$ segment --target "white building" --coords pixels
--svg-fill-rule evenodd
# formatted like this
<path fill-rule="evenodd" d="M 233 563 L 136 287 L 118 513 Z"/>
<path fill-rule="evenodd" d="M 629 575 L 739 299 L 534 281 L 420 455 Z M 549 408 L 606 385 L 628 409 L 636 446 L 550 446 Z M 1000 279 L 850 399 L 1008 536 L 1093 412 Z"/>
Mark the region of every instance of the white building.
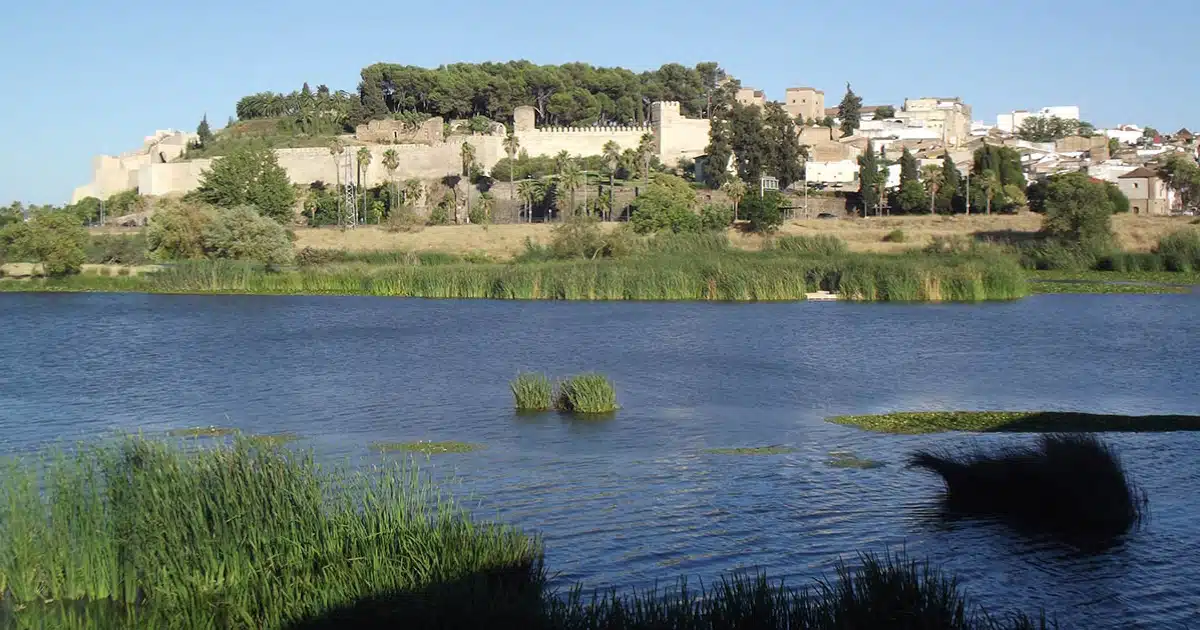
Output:
<path fill-rule="evenodd" d="M 1144 131 L 1136 125 L 1121 125 L 1114 129 L 1105 129 L 1100 132 L 1108 138 L 1115 138 L 1124 145 L 1134 145 L 1143 137 Z"/>
<path fill-rule="evenodd" d="M 857 189 L 859 177 L 859 166 L 856 160 L 843 160 L 831 162 L 818 162 L 812 161 L 806 162 L 806 177 L 808 182 L 817 183 L 839 188 Z M 901 169 L 900 164 L 893 164 L 888 166 L 888 173 L 886 187 L 893 188 L 899 186 Z"/>
<path fill-rule="evenodd" d="M 1006 133 L 1015 133 L 1028 118 L 1035 117 L 1055 117 L 1070 120 L 1080 120 L 1080 111 L 1079 106 L 1060 106 L 1044 107 L 1037 111 L 1017 110 L 997 116 L 997 128 Z"/>
<path fill-rule="evenodd" d="M 858 163 L 854 160 L 840 160 L 827 162 L 809 161 L 805 163 L 807 182 L 817 183 L 839 187 L 855 183 L 858 176 Z"/>
<path fill-rule="evenodd" d="M 1090 164 L 1087 168 L 1087 174 L 1091 177 L 1098 179 L 1115 183 L 1119 183 L 1120 177 L 1132 171 L 1139 167 L 1133 165 L 1125 164 L 1119 160 L 1109 160 L 1104 162 L 1094 164 Z"/>

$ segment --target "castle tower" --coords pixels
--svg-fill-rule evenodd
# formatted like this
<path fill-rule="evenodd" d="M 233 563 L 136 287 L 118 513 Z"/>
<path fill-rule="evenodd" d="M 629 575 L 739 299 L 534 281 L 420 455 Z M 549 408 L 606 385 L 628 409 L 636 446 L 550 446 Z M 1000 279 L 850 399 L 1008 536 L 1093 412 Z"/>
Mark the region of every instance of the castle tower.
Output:
<path fill-rule="evenodd" d="M 825 96 L 823 91 L 808 87 L 796 87 L 786 89 L 784 108 L 792 118 L 803 116 L 805 120 L 825 118 Z"/>
<path fill-rule="evenodd" d="M 531 106 L 520 106 L 514 109 L 514 131 L 519 133 L 522 132 L 530 132 L 535 130 L 536 120 L 536 110 Z"/>

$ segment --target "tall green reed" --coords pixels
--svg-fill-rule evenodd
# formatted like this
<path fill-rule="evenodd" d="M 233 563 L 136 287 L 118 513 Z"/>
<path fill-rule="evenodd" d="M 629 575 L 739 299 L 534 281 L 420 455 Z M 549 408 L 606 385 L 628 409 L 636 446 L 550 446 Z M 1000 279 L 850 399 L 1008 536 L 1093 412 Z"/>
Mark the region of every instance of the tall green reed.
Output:
<path fill-rule="evenodd" d="M 510 388 L 513 394 L 516 409 L 520 411 L 546 411 L 553 408 L 553 401 L 552 386 L 549 379 L 544 374 L 526 373 L 520 373 L 510 384 Z"/>

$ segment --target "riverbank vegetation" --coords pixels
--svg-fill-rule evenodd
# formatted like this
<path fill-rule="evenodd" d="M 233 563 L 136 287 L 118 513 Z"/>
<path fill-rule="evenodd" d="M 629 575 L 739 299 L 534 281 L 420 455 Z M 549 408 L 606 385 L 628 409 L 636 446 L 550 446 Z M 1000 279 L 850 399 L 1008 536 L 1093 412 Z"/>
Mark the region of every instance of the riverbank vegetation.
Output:
<path fill-rule="evenodd" d="M 1033 628 L 1046 622 L 1020 615 L 990 617 L 963 596 L 954 579 L 926 564 L 898 555 L 863 555 L 814 588 L 792 589 L 760 575 L 733 574 L 706 591 L 682 584 L 670 591 L 585 596 L 581 586 L 563 593 L 548 588 L 539 539 L 501 525 L 474 520 L 405 463 L 387 463 L 360 471 L 319 468 L 309 454 L 237 441 L 196 448 L 132 437 L 121 441 L 7 461 L 0 485 L 0 621 L 18 628 L 251 628 L 406 627 L 643 628 L 674 627 L 837 628 L 846 627 Z"/>
<path fill-rule="evenodd" d="M 1091 434 L 1041 435 L 1033 446 L 1008 446 L 990 450 L 978 450 L 960 453 L 921 451 L 911 455 L 909 466 L 927 470 L 941 476 L 946 486 L 945 504 L 949 510 L 971 515 L 996 517 L 1020 527 L 1044 532 L 1077 544 L 1107 544 L 1127 533 L 1141 521 L 1145 499 L 1139 488 L 1129 479 L 1117 454 L 1108 446 Z"/>
<path fill-rule="evenodd" d="M 1200 415 L 1119 415 L 1050 411 L 1021 411 L 1007 412 L 985 411 L 946 411 L 942 412 L 905 412 L 874 415 L 840 416 L 829 418 L 830 422 L 878 432 L 902 434 L 920 434 L 952 431 L 1038 433 L 1090 432 L 1141 432 L 1200 431 Z"/>

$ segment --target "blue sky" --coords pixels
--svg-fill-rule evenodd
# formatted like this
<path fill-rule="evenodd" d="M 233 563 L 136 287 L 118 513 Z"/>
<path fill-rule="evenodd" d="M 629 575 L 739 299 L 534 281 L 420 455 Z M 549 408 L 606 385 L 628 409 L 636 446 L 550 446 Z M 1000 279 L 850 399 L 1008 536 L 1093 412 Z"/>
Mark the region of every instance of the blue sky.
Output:
<path fill-rule="evenodd" d="M 1168 130 L 1200 125 L 1200 85 L 1194 68 L 1199 50 L 1200 3 L 1193 0 L 1163 0 L 1131 6 L 1126 0 L 1009 0 L 1005 2 L 921 0 L 856 0 L 850 3 L 786 1 L 734 2 L 688 1 L 567 3 L 516 1 L 407 2 L 214 0 L 199 2 L 128 0 L 120 3 L 47 0 L 11 3 L 0 14 L 0 83 L 6 90 L 0 98 L 0 205 L 15 200 L 38 203 L 66 203 L 74 187 L 88 182 L 92 156 L 135 149 L 143 137 L 160 128 L 194 129 L 203 113 L 220 126 L 231 115 L 237 98 L 261 90 L 290 91 L 305 81 L 353 91 L 361 67 L 379 61 L 431 66 L 459 61 L 526 59 L 543 64 L 579 61 L 644 70 L 669 62 L 717 61 L 746 85 L 766 90 L 769 98 L 780 98 L 788 85 L 811 85 L 825 90 L 831 107 L 841 98 L 847 80 L 868 104 L 900 104 L 906 96 L 961 96 L 974 107 L 975 118 L 994 122 L 997 112 L 1051 105 L 1079 104 L 1085 118 L 1100 126 L 1131 122 Z"/>

